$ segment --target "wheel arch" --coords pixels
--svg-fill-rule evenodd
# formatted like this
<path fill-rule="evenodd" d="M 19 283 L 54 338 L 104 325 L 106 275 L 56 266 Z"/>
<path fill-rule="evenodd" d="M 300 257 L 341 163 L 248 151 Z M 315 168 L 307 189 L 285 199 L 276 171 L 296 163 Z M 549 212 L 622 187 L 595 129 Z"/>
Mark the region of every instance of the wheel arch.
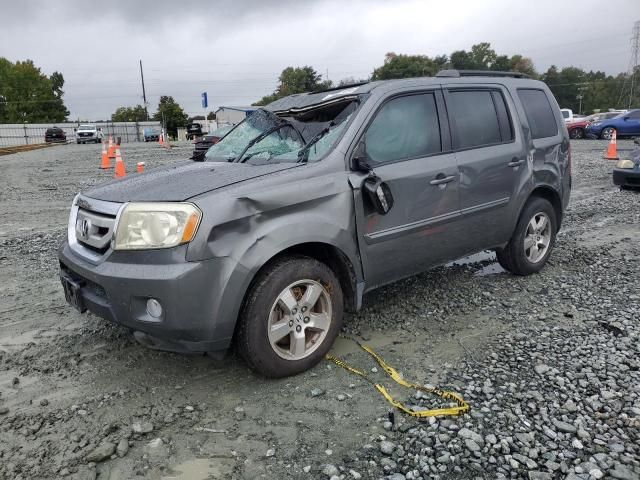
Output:
<path fill-rule="evenodd" d="M 522 207 L 520 213 L 521 214 L 526 204 L 531 198 L 536 197 L 542 198 L 548 200 L 553 207 L 556 214 L 556 218 L 558 223 L 558 229 L 559 231 L 563 218 L 563 211 L 561 198 L 558 192 L 552 187 L 545 185 L 538 185 L 531 193 Z"/>

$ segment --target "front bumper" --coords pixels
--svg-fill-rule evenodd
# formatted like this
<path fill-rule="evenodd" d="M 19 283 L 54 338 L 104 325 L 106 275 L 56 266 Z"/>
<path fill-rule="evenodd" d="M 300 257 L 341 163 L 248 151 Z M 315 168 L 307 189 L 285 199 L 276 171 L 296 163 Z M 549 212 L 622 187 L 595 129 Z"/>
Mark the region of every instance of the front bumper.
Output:
<path fill-rule="evenodd" d="M 80 286 L 79 293 L 86 308 L 94 314 L 160 340 L 157 347 L 164 350 L 202 352 L 226 350 L 229 346 L 236 318 L 219 317 L 222 296 L 226 284 L 225 275 L 233 268 L 229 259 L 214 259 L 197 262 L 186 262 L 187 245 L 160 250 L 121 252 L 112 252 L 106 260 L 96 265 L 77 256 L 66 241 L 59 248 L 61 276 L 69 277 Z M 160 318 L 153 318 L 146 312 L 146 303 L 149 298 L 156 298 L 164 308 Z"/>
<path fill-rule="evenodd" d="M 628 187 L 640 188 L 640 169 L 636 167 L 637 168 L 631 169 L 625 169 L 613 168 L 613 183 L 616 185 Z"/>

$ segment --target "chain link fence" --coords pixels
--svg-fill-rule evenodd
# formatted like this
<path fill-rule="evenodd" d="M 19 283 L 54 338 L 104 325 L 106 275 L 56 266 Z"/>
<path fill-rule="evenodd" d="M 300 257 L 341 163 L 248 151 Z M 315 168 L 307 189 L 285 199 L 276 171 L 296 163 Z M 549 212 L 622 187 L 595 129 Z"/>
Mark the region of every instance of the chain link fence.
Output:
<path fill-rule="evenodd" d="M 45 143 L 45 133 L 48 128 L 55 127 L 61 128 L 64 132 L 66 136 L 66 141 L 72 143 L 76 141 L 75 132 L 79 125 L 87 123 L 76 123 L 36 124 L 0 124 L 0 146 L 13 146 Z M 160 122 L 152 121 L 146 122 L 103 122 L 92 124 L 100 128 L 106 139 L 110 135 L 121 138 L 121 142 L 137 142 L 144 141 L 144 129 L 149 128 L 160 129 Z"/>

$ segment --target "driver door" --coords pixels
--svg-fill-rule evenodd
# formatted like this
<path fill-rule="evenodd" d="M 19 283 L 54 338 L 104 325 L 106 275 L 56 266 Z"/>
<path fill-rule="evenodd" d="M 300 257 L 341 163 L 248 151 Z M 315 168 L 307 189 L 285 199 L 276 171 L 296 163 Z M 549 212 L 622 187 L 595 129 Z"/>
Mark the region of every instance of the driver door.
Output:
<path fill-rule="evenodd" d="M 459 215 L 459 175 L 455 155 L 451 152 L 449 131 L 441 91 L 436 89 L 392 97 L 381 104 L 370 121 L 361 139 L 365 144 L 367 162 L 377 176 L 387 184 L 393 196 L 393 205 L 389 212 L 383 215 L 376 212 L 368 199 L 363 196 L 360 186 L 364 176 L 354 174 L 351 181 L 354 187 L 356 214 L 358 225 L 358 238 L 368 290 L 421 271 L 455 256 L 464 233 L 457 230 Z"/>

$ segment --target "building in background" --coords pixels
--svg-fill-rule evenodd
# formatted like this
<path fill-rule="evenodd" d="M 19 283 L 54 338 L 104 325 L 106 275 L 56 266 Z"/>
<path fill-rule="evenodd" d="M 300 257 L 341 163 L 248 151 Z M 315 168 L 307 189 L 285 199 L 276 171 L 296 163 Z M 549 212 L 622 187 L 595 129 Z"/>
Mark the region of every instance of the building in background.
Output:
<path fill-rule="evenodd" d="M 215 111 L 218 128 L 227 125 L 234 125 L 242 121 L 250 113 L 256 110 L 259 107 L 249 106 L 221 106 Z"/>

